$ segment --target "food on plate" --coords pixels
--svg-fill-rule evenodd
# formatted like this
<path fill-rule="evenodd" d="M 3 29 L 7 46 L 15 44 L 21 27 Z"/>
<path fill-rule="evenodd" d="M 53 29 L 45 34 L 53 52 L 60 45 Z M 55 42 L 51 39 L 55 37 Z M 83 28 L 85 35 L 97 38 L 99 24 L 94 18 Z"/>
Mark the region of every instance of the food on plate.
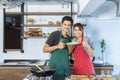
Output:
<path fill-rule="evenodd" d="M 69 42 L 65 44 L 67 45 L 76 45 L 81 43 L 77 41 L 73 41 L 75 42 Z"/>

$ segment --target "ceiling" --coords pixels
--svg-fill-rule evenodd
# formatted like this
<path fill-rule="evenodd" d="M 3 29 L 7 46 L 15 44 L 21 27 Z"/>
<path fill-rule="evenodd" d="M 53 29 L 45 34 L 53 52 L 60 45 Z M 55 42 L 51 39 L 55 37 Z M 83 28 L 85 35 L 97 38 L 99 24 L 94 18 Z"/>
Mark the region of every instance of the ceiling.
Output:
<path fill-rule="evenodd" d="M 0 0 L 0 2 L 3 1 L 16 2 L 47 2 L 45 1 L 49 2 L 53 1 L 52 2 L 54 1 L 55 2 L 63 2 L 63 1 L 67 2 L 65 1 L 70 2 L 74 2 L 79 0 Z"/>
<path fill-rule="evenodd" d="M 64 3 L 73 2 L 77 2 L 79 0 L 0 0 L 0 8 L 15 8 L 13 7 L 17 6 L 23 2 L 25 3 L 29 3 L 27 4 L 32 3 L 32 4 L 35 3 L 50 3 L 48 4 L 53 3 Z"/>
<path fill-rule="evenodd" d="M 0 3 L 2 3 L 2 5 L 7 3 L 9 5 L 13 5 L 11 6 L 15 5 L 11 3 L 27 2 L 25 3 L 29 2 L 27 3 L 32 2 L 46 2 L 44 3 L 49 2 L 63 2 L 61 3 L 66 2 L 75 2 L 79 3 L 78 10 L 79 16 L 89 16 L 87 15 L 94 16 L 98 16 L 100 14 L 112 11 L 115 11 L 113 12 L 117 15 L 115 16 L 120 16 L 120 0 L 99 0 L 101 1 L 93 0 L 0 0 Z M 111 9 L 115 9 L 116 10 L 111 10 Z"/>

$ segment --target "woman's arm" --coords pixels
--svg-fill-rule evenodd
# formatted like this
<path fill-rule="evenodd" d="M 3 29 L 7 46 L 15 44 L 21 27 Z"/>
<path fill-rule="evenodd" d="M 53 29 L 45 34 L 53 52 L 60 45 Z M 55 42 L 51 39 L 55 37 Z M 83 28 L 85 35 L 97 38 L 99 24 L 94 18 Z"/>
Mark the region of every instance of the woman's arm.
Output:
<path fill-rule="evenodd" d="M 90 45 L 89 45 L 87 41 L 83 41 L 85 42 L 82 42 L 83 46 L 86 48 L 88 53 L 90 57 L 94 57 L 94 52 Z"/>

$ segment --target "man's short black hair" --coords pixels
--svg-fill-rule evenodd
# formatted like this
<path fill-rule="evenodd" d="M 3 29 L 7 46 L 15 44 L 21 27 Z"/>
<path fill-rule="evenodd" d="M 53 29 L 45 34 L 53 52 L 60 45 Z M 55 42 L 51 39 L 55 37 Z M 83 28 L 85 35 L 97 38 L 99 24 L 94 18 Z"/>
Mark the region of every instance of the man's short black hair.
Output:
<path fill-rule="evenodd" d="M 66 22 L 66 20 L 71 22 L 71 25 L 73 25 L 73 21 L 72 17 L 68 16 L 64 16 L 62 19 L 62 25 L 65 20 Z"/>

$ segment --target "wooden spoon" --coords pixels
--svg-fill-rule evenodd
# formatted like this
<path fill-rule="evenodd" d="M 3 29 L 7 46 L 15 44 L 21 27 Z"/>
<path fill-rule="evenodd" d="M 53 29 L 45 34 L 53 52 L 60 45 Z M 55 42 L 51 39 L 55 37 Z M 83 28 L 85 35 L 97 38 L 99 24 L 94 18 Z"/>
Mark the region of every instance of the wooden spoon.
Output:
<path fill-rule="evenodd" d="M 43 69 L 36 64 L 33 65 L 41 71 L 43 71 Z"/>

